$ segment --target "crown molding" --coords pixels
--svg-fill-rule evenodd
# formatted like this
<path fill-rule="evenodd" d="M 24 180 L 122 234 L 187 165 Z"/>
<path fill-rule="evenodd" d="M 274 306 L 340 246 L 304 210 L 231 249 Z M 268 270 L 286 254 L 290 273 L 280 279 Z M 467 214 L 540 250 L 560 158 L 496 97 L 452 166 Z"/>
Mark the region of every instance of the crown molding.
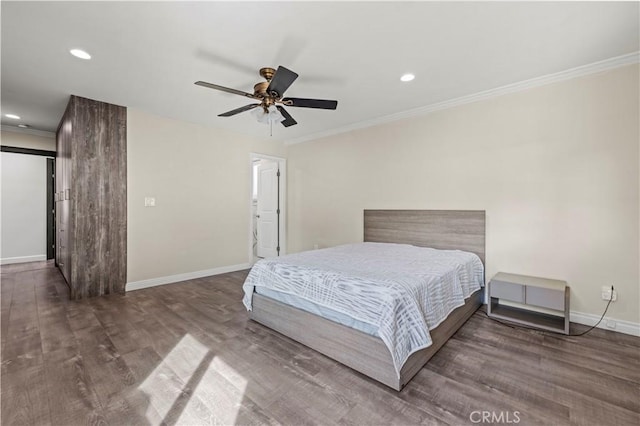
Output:
<path fill-rule="evenodd" d="M 16 126 L 5 125 L 1 125 L 0 128 L 3 131 L 18 133 L 28 134 L 36 136 L 44 137 L 49 138 L 55 138 L 56 134 L 53 132 L 45 131 L 36 129 L 28 128 L 20 128 Z"/>
<path fill-rule="evenodd" d="M 445 101 L 369 120 L 359 122 L 293 139 L 284 140 L 285 145 L 289 145 L 316 140 L 322 138 L 408 118 L 426 115 L 430 113 L 447 109 L 462 105 L 489 99 L 504 95 L 584 76 L 640 62 L 640 50 L 632 53 L 577 67 L 551 74 L 503 86 Z"/>

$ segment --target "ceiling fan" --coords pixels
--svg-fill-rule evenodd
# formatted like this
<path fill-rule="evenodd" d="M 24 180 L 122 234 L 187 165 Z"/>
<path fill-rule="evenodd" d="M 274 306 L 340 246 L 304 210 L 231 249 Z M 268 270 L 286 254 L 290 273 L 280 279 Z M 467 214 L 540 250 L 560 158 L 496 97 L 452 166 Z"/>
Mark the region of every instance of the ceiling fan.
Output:
<path fill-rule="evenodd" d="M 283 98 L 284 93 L 298 77 L 296 73 L 280 65 L 277 70 L 267 67 L 259 69 L 259 74 L 267 80 L 254 85 L 254 94 L 202 81 L 195 82 L 196 85 L 243 96 L 259 101 L 259 103 L 250 104 L 218 115 L 220 117 L 229 117 L 250 110 L 254 110 L 259 121 L 265 123 L 281 122 L 284 127 L 288 127 L 297 124 L 290 114 L 285 110 L 283 106 L 336 110 L 338 101 L 330 100 L 295 98 Z"/>

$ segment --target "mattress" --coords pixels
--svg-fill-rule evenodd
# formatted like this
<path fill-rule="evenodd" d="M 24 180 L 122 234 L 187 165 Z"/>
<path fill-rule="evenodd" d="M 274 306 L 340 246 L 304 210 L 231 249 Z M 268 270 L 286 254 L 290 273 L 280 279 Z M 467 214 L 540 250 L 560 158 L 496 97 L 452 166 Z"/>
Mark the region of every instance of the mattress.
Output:
<path fill-rule="evenodd" d="M 358 320 L 348 315 L 334 310 L 328 307 L 320 305 L 292 294 L 271 290 L 265 287 L 255 287 L 255 292 L 285 304 L 305 311 L 360 331 L 373 336 L 378 336 L 378 327 Z"/>
<path fill-rule="evenodd" d="M 398 375 L 403 364 L 412 353 L 432 345 L 429 330 L 434 329 L 456 308 L 463 305 L 466 299 L 483 285 L 484 269 L 481 261 L 475 254 L 456 250 L 439 250 L 402 244 L 372 243 L 358 243 L 261 260 L 254 265 L 243 286 L 245 294 L 243 301 L 249 311 L 254 291 L 340 323 L 380 337 L 389 349 Z"/>

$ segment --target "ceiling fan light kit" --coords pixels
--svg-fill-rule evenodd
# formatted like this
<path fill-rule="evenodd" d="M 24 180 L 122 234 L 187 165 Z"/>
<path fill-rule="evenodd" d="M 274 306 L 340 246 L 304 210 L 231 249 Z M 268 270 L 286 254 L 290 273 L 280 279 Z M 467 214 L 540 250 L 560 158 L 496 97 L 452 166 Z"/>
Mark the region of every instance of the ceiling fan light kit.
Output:
<path fill-rule="evenodd" d="M 267 124 L 275 122 L 287 127 L 298 124 L 283 106 L 336 110 L 338 101 L 330 100 L 295 98 L 283 98 L 284 93 L 298 77 L 296 73 L 280 65 L 277 70 L 269 67 L 261 68 L 258 73 L 267 81 L 254 84 L 254 94 L 202 81 L 196 81 L 196 85 L 226 92 L 250 98 L 260 102 L 248 105 L 217 115 L 221 117 L 229 117 L 245 111 L 253 110 L 252 114 L 262 123 Z"/>
<path fill-rule="evenodd" d="M 286 118 L 280 113 L 275 105 L 272 105 L 267 108 L 254 108 L 251 114 L 256 117 L 258 122 L 265 124 L 274 123 L 272 122 L 281 123 Z"/>

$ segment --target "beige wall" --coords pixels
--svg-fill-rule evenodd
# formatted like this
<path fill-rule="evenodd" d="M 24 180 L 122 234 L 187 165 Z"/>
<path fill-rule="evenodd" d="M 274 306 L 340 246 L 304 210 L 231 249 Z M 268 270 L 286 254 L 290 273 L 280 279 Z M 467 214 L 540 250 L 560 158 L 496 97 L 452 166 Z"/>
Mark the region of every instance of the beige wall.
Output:
<path fill-rule="evenodd" d="M 602 314 L 605 304 L 600 298 L 600 286 L 614 284 L 620 299 L 611 305 L 608 317 L 639 323 L 639 146 L 638 65 L 617 69 L 454 108 L 414 118 L 291 146 L 288 150 L 289 188 L 289 252 L 311 249 L 316 242 L 322 247 L 362 240 L 362 209 L 482 209 L 487 211 L 487 277 L 502 271 L 567 280 L 572 289 L 571 310 L 597 315 Z"/>
<path fill-rule="evenodd" d="M 1 145 L 6 146 L 44 150 L 56 151 L 56 144 L 55 135 L 51 135 L 51 137 L 39 136 L 25 133 L 3 130 L 0 133 L 0 137 Z"/>
<path fill-rule="evenodd" d="M 277 155 L 285 154 L 281 143 L 260 141 L 238 134 L 156 116 L 129 108 L 127 137 L 128 207 L 128 265 L 127 282 L 131 282 L 240 264 L 249 262 L 250 177 L 250 152 Z M 156 207 L 144 207 L 144 199 L 148 196 L 156 198 Z"/>

